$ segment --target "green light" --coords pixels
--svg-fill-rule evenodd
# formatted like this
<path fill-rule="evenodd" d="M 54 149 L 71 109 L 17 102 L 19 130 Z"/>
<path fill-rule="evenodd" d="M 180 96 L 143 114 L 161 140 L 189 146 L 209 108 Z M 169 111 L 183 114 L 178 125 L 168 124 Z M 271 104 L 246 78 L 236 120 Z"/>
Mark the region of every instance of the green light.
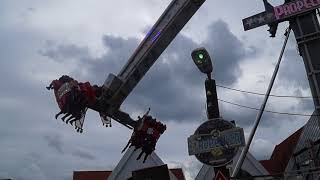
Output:
<path fill-rule="evenodd" d="M 203 57 L 205 56 L 201 53 L 197 55 L 199 56 L 198 57 L 201 59 L 205 58 Z"/>

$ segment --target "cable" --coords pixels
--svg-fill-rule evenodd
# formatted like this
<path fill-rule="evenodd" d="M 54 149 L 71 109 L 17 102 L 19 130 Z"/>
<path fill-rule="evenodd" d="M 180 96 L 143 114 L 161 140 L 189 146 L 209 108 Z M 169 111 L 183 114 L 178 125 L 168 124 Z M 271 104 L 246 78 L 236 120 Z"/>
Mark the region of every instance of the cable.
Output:
<path fill-rule="evenodd" d="M 316 115 L 306 114 L 296 113 L 282 112 L 267 110 L 263 110 L 266 112 L 276 114 L 286 115 L 297 116 L 302 116 L 307 117 L 318 116 L 316 117 L 320 116 L 320 115 Z M 243 105 L 228 101 L 220 99 L 218 99 L 219 101 L 229 104 L 244 108 L 250 109 L 258 111 L 261 109 L 253 107 Z"/>
<path fill-rule="evenodd" d="M 248 91 L 243 90 L 239 89 L 232 88 L 217 84 L 216 86 L 222 88 L 234 91 L 250 94 L 259 95 L 261 96 L 265 96 L 265 94 L 256 92 Z M 317 97 L 305 96 L 299 96 L 283 95 L 275 95 L 271 94 L 270 96 L 274 97 L 283 98 L 297 98 L 304 99 L 315 98 Z"/>

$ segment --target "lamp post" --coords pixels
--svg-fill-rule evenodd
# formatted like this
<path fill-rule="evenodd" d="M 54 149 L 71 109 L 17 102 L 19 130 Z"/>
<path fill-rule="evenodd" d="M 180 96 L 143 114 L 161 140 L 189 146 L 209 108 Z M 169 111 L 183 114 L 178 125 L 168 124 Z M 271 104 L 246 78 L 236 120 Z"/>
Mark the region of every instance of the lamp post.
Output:
<path fill-rule="evenodd" d="M 206 100 L 207 112 L 207 116 L 208 120 L 216 121 L 217 123 L 220 119 L 220 116 L 216 88 L 216 84 L 215 80 L 211 78 L 212 70 L 213 72 L 212 62 L 210 56 L 208 52 L 205 48 L 196 48 L 191 54 L 192 58 L 195 64 L 201 72 L 207 75 L 207 79 L 205 81 Z M 230 177 L 229 171 L 226 167 L 226 165 L 223 165 L 218 167 L 214 167 L 215 175 L 214 179 L 229 179 Z M 196 156 L 199 160 L 202 157 L 197 157 L 197 154 Z M 226 163 L 228 163 L 227 160 Z"/>
<path fill-rule="evenodd" d="M 194 50 L 191 54 L 193 60 L 196 65 L 201 72 L 207 75 L 207 78 L 205 82 L 206 97 L 207 115 L 208 119 L 220 118 L 218 103 L 215 80 L 211 78 L 211 74 L 213 70 L 212 63 L 211 59 L 209 54 L 205 48 L 199 48 Z"/>

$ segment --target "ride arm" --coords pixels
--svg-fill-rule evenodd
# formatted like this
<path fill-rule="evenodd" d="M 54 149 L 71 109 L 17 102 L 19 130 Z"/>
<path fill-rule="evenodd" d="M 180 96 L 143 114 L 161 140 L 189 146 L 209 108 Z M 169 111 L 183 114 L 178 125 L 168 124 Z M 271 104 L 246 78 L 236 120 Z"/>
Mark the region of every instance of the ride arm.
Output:
<path fill-rule="evenodd" d="M 118 110 L 113 111 L 113 114 L 111 115 L 106 114 L 109 116 L 114 120 L 118 122 L 126 127 L 130 129 L 133 129 L 135 127 L 136 123 L 136 121 L 131 118 L 128 114 L 118 109 Z M 98 112 L 104 112 L 104 108 L 102 103 L 97 103 L 93 106 L 90 106 L 89 108 Z"/>
<path fill-rule="evenodd" d="M 156 23 L 147 34 L 146 36 L 117 76 L 110 74 L 104 86 L 105 92 L 100 101 L 106 106 L 105 112 L 112 115 L 121 105 L 138 83 L 151 67 L 158 58 L 184 26 L 201 6 L 205 0 L 173 0 Z"/>

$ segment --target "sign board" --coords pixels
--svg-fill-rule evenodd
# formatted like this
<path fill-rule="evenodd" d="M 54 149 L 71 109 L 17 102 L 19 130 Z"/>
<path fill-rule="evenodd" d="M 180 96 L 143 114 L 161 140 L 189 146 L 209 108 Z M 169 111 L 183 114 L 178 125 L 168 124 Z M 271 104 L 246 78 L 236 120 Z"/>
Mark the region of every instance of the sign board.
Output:
<path fill-rule="evenodd" d="M 245 31 L 268 24 L 275 22 L 276 22 L 275 16 L 273 12 L 265 12 L 267 11 L 260 13 L 250 17 L 246 18 L 242 20 L 243 22 L 244 29 Z"/>
<path fill-rule="evenodd" d="M 228 121 L 219 118 L 211 120 L 205 122 L 198 127 L 194 134 L 188 138 L 188 147 L 189 155 L 195 155 L 198 160 L 203 163 L 215 167 L 220 167 L 225 165 L 229 163 L 233 158 L 237 152 L 239 147 L 245 145 L 245 140 L 243 130 L 242 128 L 235 127 L 235 125 Z"/>
<path fill-rule="evenodd" d="M 274 13 L 276 20 L 281 20 L 300 14 L 309 11 L 313 10 L 320 7 L 320 0 L 297 0 L 295 1 L 281 5 L 274 7 Z"/>
<path fill-rule="evenodd" d="M 244 19 L 242 20 L 243 22 L 244 30 L 248 30 L 261 26 L 268 24 L 274 23 L 278 23 L 286 20 L 291 17 L 316 9 L 320 7 L 320 0 L 297 0 L 292 2 L 291 2 L 280 5 L 273 8 L 273 11 L 266 11 L 255 15 Z"/>
<path fill-rule="evenodd" d="M 232 129 L 226 130 L 221 132 L 217 132 L 210 134 L 194 135 L 189 137 L 188 142 L 189 142 L 189 146 L 188 151 L 189 149 L 189 155 L 193 155 L 208 152 L 210 152 L 215 149 L 231 148 L 235 148 L 246 145 L 245 144 L 243 128 L 234 128 Z"/>
<path fill-rule="evenodd" d="M 227 176 L 226 178 L 225 175 L 220 171 L 218 171 L 216 177 L 215 175 L 215 179 L 213 180 L 228 180 Z"/>

